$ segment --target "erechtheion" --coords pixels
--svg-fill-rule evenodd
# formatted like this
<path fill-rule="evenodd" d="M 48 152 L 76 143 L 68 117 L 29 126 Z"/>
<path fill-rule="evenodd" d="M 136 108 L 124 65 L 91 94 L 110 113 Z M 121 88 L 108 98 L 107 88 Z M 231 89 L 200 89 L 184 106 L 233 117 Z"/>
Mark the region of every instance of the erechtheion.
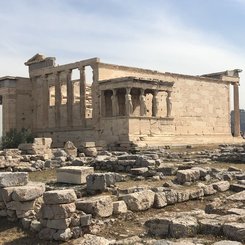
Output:
<path fill-rule="evenodd" d="M 141 146 L 147 145 L 151 146 L 175 144 L 212 143 L 231 143 L 240 141 L 239 114 L 239 69 L 198 76 L 183 75 L 109 64 L 103 63 L 97 58 L 88 59 L 64 65 L 55 66 L 55 58 L 37 54 L 25 63 L 29 68 L 29 78 L 7 76 L 0 78 L 0 92 L 3 108 L 3 134 L 14 128 L 18 129 L 25 128 L 30 129 L 34 135 L 41 137 L 52 137 L 54 146 L 63 146 L 68 139 L 76 144 L 80 142 L 103 142 L 120 146 L 126 146 L 132 143 Z M 230 121 L 230 104 L 234 102 L 235 115 L 235 134 L 231 136 Z M 92 68 L 92 83 L 88 84 L 85 70 L 86 66 Z M 80 79 L 72 79 L 72 74 L 75 70 L 79 71 Z M 234 99 L 231 103 L 230 94 L 231 84 L 234 88 Z"/>

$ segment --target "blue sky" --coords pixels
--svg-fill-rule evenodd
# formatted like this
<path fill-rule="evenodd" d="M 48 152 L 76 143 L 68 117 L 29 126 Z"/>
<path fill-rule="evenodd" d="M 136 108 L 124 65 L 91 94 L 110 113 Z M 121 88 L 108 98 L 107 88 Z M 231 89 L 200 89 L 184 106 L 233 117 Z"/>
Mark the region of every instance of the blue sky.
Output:
<path fill-rule="evenodd" d="M 48 56 L 56 56 L 58 64 L 62 64 L 93 57 L 100 57 L 102 61 L 116 64 L 129 65 L 163 71 L 197 75 L 230 69 L 239 68 L 244 70 L 244 75 L 241 75 L 240 97 L 241 107 L 245 109 L 245 33 L 244 29 L 245 17 L 245 0 L 115 0 L 0 0 L 0 76 L 10 75 L 27 76 L 27 69 L 23 63 L 38 52 Z"/>

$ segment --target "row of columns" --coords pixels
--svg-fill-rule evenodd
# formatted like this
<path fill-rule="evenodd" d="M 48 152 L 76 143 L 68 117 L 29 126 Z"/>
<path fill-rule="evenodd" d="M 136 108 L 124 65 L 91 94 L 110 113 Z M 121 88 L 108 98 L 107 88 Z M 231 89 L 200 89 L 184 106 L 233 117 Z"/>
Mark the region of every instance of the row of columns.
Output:
<path fill-rule="evenodd" d="M 125 99 L 125 116 L 129 116 L 132 115 L 133 111 L 133 106 L 132 102 L 131 89 L 133 88 L 126 88 Z M 119 106 L 118 102 L 117 89 L 112 89 L 112 94 L 111 98 L 112 104 L 112 116 L 118 116 L 119 114 Z M 146 116 L 147 111 L 146 104 L 146 100 L 145 91 L 144 89 L 140 89 L 139 102 L 140 100 L 140 116 Z M 158 116 L 159 104 L 158 93 L 159 93 L 158 89 L 153 91 L 152 106 L 152 114 L 153 118 Z M 172 105 L 171 95 L 172 91 L 166 91 L 167 93 L 166 104 L 167 102 L 167 117 L 171 117 Z M 104 114 L 104 108 L 105 106 L 104 102 L 105 100 L 104 95 L 104 91 L 101 91 L 101 95 L 102 105 L 101 107 L 102 115 Z"/>
<path fill-rule="evenodd" d="M 72 127 L 73 125 L 73 112 L 74 90 L 74 85 L 72 82 L 71 76 L 72 74 L 72 70 L 68 70 L 67 72 L 66 70 L 66 77 L 67 99 L 67 126 Z M 80 77 L 79 81 L 80 93 L 80 117 L 81 125 L 85 126 L 86 118 L 86 84 L 85 71 L 85 67 L 83 67 L 79 69 Z M 61 102 L 61 90 L 60 73 L 56 73 L 55 86 L 55 121 L 56 127 L 60 127 L 61 116 L 60 112 Z"/>
<path fill-rule="evenodd" d="M 63 71 L 62 72 L 65 72 L 66 85 L 67 93 L 67 126 L 72 127 L 73 125 L 73 112 L 74 90 L 74 85 L 72 81 L 72 68 L 71 70 Z M 41 76 L 42 84 L 42 101 L 43 105 L 42 116 L 42 128 L 48 128 L 49 118 L 49 92 L 48 75 L 43 75 L 45 76 Z M 80 73 L 80 77 L 79 81 L 80 85 L 80 119 L 81 123 L 85 128 L 86 116 L 86 84 L 85 71 L 85 67 L 82 67 L 79 69 Z M 60 81 L 61 72 L 56 72 L 55 75 L 55 127 L 61 127 L 61 108 L 62 96 L 61 87 L 62 83 Z M 33 82 L 33 89 L 34 107 L 36 112 L 33 123 L 33 128 L 37 128 L 37 112 L 38 106 L 36 100 L 38 94 L 37 87 L 37 81 L 38 77 L 34 77 L 36 78 L 32 78 Z"/>

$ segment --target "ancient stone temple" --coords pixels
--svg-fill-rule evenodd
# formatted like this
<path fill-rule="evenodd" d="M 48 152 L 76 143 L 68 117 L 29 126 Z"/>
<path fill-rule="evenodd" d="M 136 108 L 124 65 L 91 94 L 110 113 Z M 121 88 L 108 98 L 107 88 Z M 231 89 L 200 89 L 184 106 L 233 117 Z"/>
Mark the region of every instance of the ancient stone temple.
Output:
<path fill-rule="evenodd" d="M 55 65 L 55 58 L 37 54 L 25 63 L 29 68 L 29 78 L 11 77 L 0 77 L 0 92 L 3 108 L 3 134 L 13 128 L 28 128 L 36 135 L 40 137 L 52 137 L 55 146 L 63 146 L 66 141 L 72 141 L 76 146 L 81 142 L 103 142 L 120 146 L 125 146 L 133 143 L 142 146 L 148 145 L 153 146 L 174 144 L 215 143 L 231 143 L 240 141 L 239 106 L 239 70 L 234 70 L 198 76 L 183 75 L 102 63 L 98 58 L 94 58 L 64 65 Z M 230 121 L 230 105 L 234 102 L 235 127 L 234 138 L 231 134 Z M 86 75 L 87 66 L 92 70 L 92 80 L 89 85 Z M 233 86 L 234 96 L 234 101 L 231 103 L 230 90 Z M 72 79 L 74 70 L 79 73 L 78 79 Z"/>

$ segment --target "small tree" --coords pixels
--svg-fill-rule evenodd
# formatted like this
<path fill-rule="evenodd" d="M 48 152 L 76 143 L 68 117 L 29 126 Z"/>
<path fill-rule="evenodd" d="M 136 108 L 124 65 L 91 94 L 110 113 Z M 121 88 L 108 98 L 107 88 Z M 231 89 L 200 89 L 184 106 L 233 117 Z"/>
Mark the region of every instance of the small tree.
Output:
<path fill-rule="evenodd" d="M 23 128 L 21 131 L 17 131 L 17 129 L 12 129 L 8 132 L 7 132 L 5 136 L 2 137 L 2 141 L 1 146 L 2 149 L 11 148 L 17 148 L 19 144 L 24 143 L 33 143 L 34 139 L 34 136 L 28 130 Z"/>

